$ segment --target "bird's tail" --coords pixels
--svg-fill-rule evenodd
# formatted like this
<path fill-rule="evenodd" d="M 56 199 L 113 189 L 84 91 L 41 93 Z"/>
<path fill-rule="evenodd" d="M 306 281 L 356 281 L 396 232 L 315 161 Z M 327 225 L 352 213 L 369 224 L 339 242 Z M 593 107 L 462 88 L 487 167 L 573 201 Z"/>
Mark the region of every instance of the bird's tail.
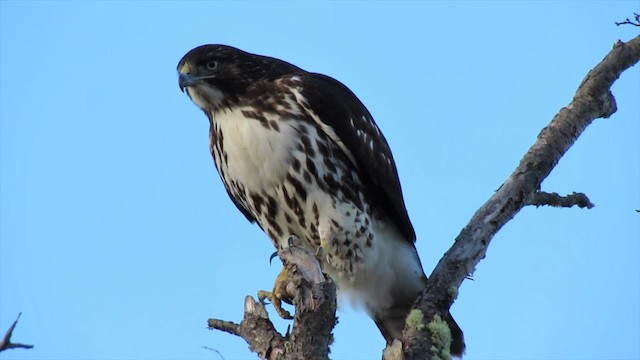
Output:
<path fill-rule="evenodd" d="M 396 305 L 393 306 L 386 311 L 383 316 L 377 316 L 373 318 L 382 335 L 386 338 L 387 343 L 391 343 L 395 338 L 401 338 L 403 330 L 405 326 L 407 316 L 413 304 L 409 303 L 400 306 Z M 465 349 L 465 345 L 463 332 L 451 315 L 447 313 L 446 320 L 451 332 L 451 339 L 450 352 L 452 356 L 462 357 Z"/>

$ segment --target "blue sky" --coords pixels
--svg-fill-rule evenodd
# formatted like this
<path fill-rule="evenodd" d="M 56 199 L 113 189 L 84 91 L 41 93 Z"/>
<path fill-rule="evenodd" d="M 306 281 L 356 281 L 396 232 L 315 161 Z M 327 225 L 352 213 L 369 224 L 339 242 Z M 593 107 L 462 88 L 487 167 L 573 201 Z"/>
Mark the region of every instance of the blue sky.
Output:
<path fill-rule="evenodd" d="M 417 248 L 428 274 L 476 209 L 500 186 L 553 115 L 569 102 L 585 74 L 604 57 L 617 39 L 628 40 L 639 34 L 638 28 L 613 25 L 640 10 L 638 1 L 490 2 L 56 2 L 0 1 L 0 332 L 5 330 L 21 310 L 23 314 L 13 340 L 35 344 L 35 349 L 1 352 L 1 359 L 220 359 L 214 348 L 227 359 L 253 358 L 242 339 L 205 329 L 208 317 L 240 321 L 244 296 L 272 286 L 280 264 L 269 265 L 270 243 L 257 227 L 249 224 L 228 199 L 209 156 L 207 118 L 178 89 L 175 65 L 190 48 L 206 43 L 221 43 L 287 60 L 308 70 L 328 74 L 347 84 L 370 109 L 391 145 L 399 170 L 408 209 L 418 235 Z M 590 126 L 543 184 L 544 191 L 585 192 L 597 206 L 591 209 L 526 208 L 499 232 L 471 281 L 464 282 L 452 312 L 465 332 L 468 349 L 466 359 L 639 359 L 640 351 L 640 214 L 640 72 L 637 66 L 623 74 L 613 88 L 620 110 L 609 119 L 600 119 Z M 332 359 L 379 359 L 384 343 L 372 320 L 347 306 L 340 311 Z M 276 325 L 284 332 L 288 323 L 276 318 Z"/>

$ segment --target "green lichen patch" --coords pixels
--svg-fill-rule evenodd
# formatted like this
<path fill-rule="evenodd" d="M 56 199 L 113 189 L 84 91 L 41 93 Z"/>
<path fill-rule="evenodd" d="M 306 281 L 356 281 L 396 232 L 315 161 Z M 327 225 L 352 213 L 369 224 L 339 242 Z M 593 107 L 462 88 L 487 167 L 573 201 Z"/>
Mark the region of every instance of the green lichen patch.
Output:
<path fill-rule="evenodd" d="M 406 319 L 406 323 L 410 328 L 415 329 L 419 331 L 421 331 L 425 328 L 424 321 L 424 316 L 422 310 L 412 309 Z"/>
<path fill-rule="evenodd" d="M 450 348 L 452 339 L 451 338 L 451 332 L 446 322 L 442 320 L 439 315 L 435 315 L 434 319 L 427 325 L 427 327 L 431 335 L 432 346 L 431 351 L 434 354 L 430 360 L 451 360 Z"/>
<path fill-rule="evenodd" d="M 448 294 L 453 300 L 457 299 L 458 295 L 458 288 L 457 288 L 453 286 L 448 289 Z"/>

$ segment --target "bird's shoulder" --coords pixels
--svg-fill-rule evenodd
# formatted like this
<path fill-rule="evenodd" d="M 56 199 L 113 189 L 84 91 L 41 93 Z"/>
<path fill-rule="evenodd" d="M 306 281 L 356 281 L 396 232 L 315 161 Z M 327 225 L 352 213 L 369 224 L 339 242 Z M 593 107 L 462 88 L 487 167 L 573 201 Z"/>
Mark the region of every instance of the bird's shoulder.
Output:
<path fill-rule="evenodd" d="M 384 209 L 390 219 L 407 240 L 415 242 L 415 233 L 406 210 L 396 166 L 388 143 L 367 108 L 349 88 L 339 81 L 326 75 L 299 70 L 268 81 L 258 82 L 251 89 L 254 93 L 252 106 L 268 111 L 292 111 L 291 106 L 296 106 L 311 118 L 319 130 L 331 138 L 352 162 L 352 166 L 360 173 L 363 180 L 375 196 L 380 207 Z"/>

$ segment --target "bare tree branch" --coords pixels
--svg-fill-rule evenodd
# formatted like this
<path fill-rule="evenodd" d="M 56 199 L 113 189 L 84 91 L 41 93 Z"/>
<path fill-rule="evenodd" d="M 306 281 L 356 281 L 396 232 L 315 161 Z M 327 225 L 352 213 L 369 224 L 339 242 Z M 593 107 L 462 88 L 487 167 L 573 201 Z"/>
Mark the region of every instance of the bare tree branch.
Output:
<path fill-rule="evenodd" d="M 278 252 L 278 253 L 290 275 L 289 282 L 286 287 L 287 296 L 292 299 L 295 305 L 294 327 L 292 333 L 283 336 L 275 328 L 269 319 L 265 306 L 250 296 L 246 296 L 244 318 L 240 324 L 216 319 L 208 319 L 209 329 L 221 330 L 241 337 L 248 343 L 251 350 L 255 352 L 263 359 L 328 359 L 329 347 L 333 339 L 332 331 L 337 321 L 335 314 L 336 308 L 336 289 L 334 283 L 323 274 L 319 262 L 310 250 L 295 245 Z"/>
<path fill-rule="evenodd" d="M 241 337 L 247 341 L 251 350 L 255 352 L 263 359 L 284 359 L 285 338 L 279 334 L 270 320 L 264 305 L 254 299 L 250 296 L 245 297 L 244 318 L 240 324 L 216 319 L 209 319 L 208 324 L 210 329 L 221 330 Z"/>
<path fill-rule="evenodd" d="M 573 192 L 573 193 L 565 196 L 561 196 L 557 193 L 549 193 L 541 191 L 536 191 L 529 196 L 525 201 L 525 205 L 532 205 L 537 207 L 546 205 L 556 207 L 570 207 L 577 206 L 581 208 L 586 208 L 590 209 L 595 206 L 585 194 Z"/>
<path fill-rule="evenodd" d="M 242 336 L 242 325 L 227 321 L 216 319 L 208 319 L 208 327 L 212 330 L 219 330 L 238 336 Z M 248 296 L 245 299 L 245 320 L 247 317 L 247 315 L 256 316 L 260 317 L 256 312 L 253 304 L 255 301 L 252 297 Z"/>
<path fill-rule="evenodd" d="M 17 348 L 21 348 L 30 349 L 34 347 L 33 345 L 29 345 L 18 343 L 12 343 L 11 340 L 12 335 L 22 313 L 19 313 L 16 319 L 7 331 L 4 337 L 0 343 L 0 352 L 9 349 Z"/>
<path fill-rule="evenodd" d="M 560 111 L 540 133 L 537 140 L 525 155 L 516 169 L 500 188 L 473 216 L 469 223 L 456 238 L 453 246 L 447 251 L 430 276 L 426 288 L 414 305 L 414 309 L 421 312 L 424 326 L 406 326 L 403 335 L 404 355 L 405 359 L 420 359 L 440 357 L 448 355 L 448 350 L 439 348 L 435 339 L 442 334 L 435 334 L 431 325 L 446 314 L 455 299 L 459 287 L 464 279 L 474 271 L 479 261 L 485 257 L 488 245 L 498 230 L 518 213 L 531 197 L 561 158 L 593 120 L 599 118 L 609 118 L 616 110 L 616 103 L 610 89 L 615 80 L 627 69 L 640 61 L 640 36 L 625 44 L 619 41 L 604 59 L 589 72 L 579 87 L 571 103 Z"/>
<path fill-rule="evenodd" d="M 621 22 L 616 22 L 614 23 L 618 26 L 623 25 L 628 25 L 639 26 L 640 28 L 640 14 L 634 13 L 634 21 L 629 20 L 629 18 L 626 18 L 625 21 Z"/>

